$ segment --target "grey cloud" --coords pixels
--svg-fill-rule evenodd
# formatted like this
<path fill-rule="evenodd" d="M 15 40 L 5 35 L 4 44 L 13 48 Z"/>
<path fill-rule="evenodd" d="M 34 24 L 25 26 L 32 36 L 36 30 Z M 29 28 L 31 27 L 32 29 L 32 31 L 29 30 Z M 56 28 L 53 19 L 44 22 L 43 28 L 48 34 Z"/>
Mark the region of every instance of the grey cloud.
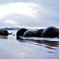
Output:
<path fill-rule="evenodd" d="M 33 2 L 33 3 L 38 2 L 38 0 L 0 0 L 0 4 L 16 3 L 16 2 Z M 39 1 L 40 1 L 40 0 Z"/>
<path fill-rule="evenodd" d="M 3 17 L 3 18 L 0 19 L 1 20 L 1 22 L 3 24 L 3 22 L 5 22 L 5 20 L 14 20 L 14 21 L 17 21 L 19 23 L 19 25 L 22 25 L 22 26 L 51 26 L 52 24 L 53 26 L 58 26 L 59 24 L 57 22 L 55 22 L 57 19 L 56 19 L 57 17 L 56 16 L 58 16 L 59 15 L 59 8 L 58 7 L 59 7 L 59 0 L 0 0 L 0 4 L 17 3 L 17 2 L 25 2 L 26 4 L 28 2 L 36 3 L 39 6 L 36 8 L 38 11 L 37 10 L 38 18 L 35 18 L 35 17 L 30 17 L 31 16 L 21 15 L 21 14 L 11 14 Z M 44 8 L 43 8 L 42 12 L 40 11 L 40 8 L 39 5 L 42 5 Z M 48 9 L 48 11 L 46 11 L 46 8 Z M 50 13 L 49 11 L 51 11 Z M 55 19 L 53 19 L 55 17 Z M 47 7 L 45 8 L 45 7 Z M 44 10 L 45 9 L 45 11 Z M 58 10 L 56 11 L 56 10 Z M 58 18 L 59 19 L 59 17 Z M 46 19 L 48 19 L 46 20 Z M 56 20 L 54 21 L 54 20 Z M 54 12 L 55 12 L 55 13 Z M 41 19 L 42 18 L 42 19 Z M 53 20 L 52 20 L 53 19 Z"/>
<path fill-rule="evenodd" d="M 28 2 L 37 3 L 40 4 L 38 3 L 42 4 L 40 3 L 45 4 L 51 4 L 55 3 L 53 4 L 58 4 L 59 2 L 59 0 L 0 0 L 0 4 L 4 4 L 7 3 L 5 4 L 11 3 L 22 2 Z M 58 3 L 56 3 L 56 2 L 57 2 Z"/>
<path fill-rule="evenodd" d="M 35 26 L 36 25 L 36 21 L 38 21 L 34 18 L 29 16 L 18 14 L 11 14 L 7 16 L 6 16 L 1 19 L 2 21 L 9 20 L 13 20 L 17 21 L 20 25 L 25 26 Z"/>
<path fill-rule="evenodd" d="M 18 22 L 18 25 L 21 26 L 34 26 L 35 28 L 35 26 L 39 27 L 52 26 L 58 26 L 59 24 L 52 21 L 47 20 L 38 18 L 37 17 L 33 17 L 25 15 L 17 14 L 11 14 L 9 15 L 4 17 L 0 19 L 0 21 L 1 19 L 3 24 L 3 20 L 5 22 L 7 20 L 12 20 Z M 8 24 L 7 23 L 7 25 L 8 25 Z"/>

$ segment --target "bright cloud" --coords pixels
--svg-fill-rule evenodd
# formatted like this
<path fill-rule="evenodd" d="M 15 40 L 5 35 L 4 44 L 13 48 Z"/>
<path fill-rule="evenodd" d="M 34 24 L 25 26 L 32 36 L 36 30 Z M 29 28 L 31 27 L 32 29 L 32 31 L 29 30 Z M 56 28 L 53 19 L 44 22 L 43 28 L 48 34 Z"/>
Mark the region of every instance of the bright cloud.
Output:
<path fill-rule="evenodd" d="M 4 25 L 7 27 L 19 27 L 32 28 L 37 28 L 42 27 L 46 26 L 44 27 L 51 26 L 57 26 L 58 28 L 59 23 L 54 22 L 49 20 L 43 19 L 42 19 L 35 17 L 34 18 L 30 16 L 24 15 L 26 16 L 19 14 L 10 14 L 10 15 L 2 19 L 4 22 Z M 4 19 L 5 19 L 6 20 L 4 20 Z M 10 19 L 10 20 L 9 21 L 9 19 Z"/>
<path fill-rule="evenodd" d="M 0 8 L 0 17 L 13 13 L 21 14 L 26 15 L 30 15 L 31 16 L 35 15 L 37 10 L 35 8 L 37 5 L 33 3 L 26 3 L 20 2 L 18 3 L 12 3 L 4 5 L 1 5 Z"/>
<path fill-rule="evenodd" d="M 18 24 L 18 22 L 11 20 L 7 20 L 6 19 L 5 24 L 12 24 L 13 25 Z"/>
<path fill-rule="evenodd" d="M 46 1 L 48 0 L 30 0 L 26 1 L 28 0 L 21 0 L 23 1 L 19 0 L 15 1 L 17 0 L 7 0 L 9 1 L 6 0 L 4 1 L 9 3 L 3 4 L 1 5 L 0 3 L 0 24 L 3 23 L 7 26 L 11 26 L 12 25 L 16 27 L 30 27 L 28 26 L 34 27 L 38 27 L 45 26 L 43 27 L 48 26 L 59 26 L 58 20 L 59 22 L 58 18 L 59 20 L 59 7 L 58 9 L 59 3 L 58 2 L 59 0 L 54 1 L 56 0 L 54 0 L 50 1 L 52 0 Z M 3 3 L 1 0 L 0 1 L 1 2 Z"/>
<path fill-rule="evenodd" d="M 11 20 L 7 20 L 3 23 L 8 27 L 19 27 L 18 22 Z"/>

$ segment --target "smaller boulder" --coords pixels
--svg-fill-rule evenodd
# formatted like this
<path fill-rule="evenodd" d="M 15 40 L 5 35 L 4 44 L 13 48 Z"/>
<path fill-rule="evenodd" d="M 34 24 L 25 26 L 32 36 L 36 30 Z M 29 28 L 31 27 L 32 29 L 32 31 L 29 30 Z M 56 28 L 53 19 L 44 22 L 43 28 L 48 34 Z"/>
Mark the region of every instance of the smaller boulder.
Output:
<path fill-rule="evenodd" d="M 36 37 L 41 37 L 41 33 L 42 33 L 44 29 L 39 29 L 36 31 L 35 32 Z"/>
<path fill-rule="evenodd" d="M 35 31 L 25 31 L 23 35 L 25 37 L 34 37 L 35 35 Z"/>
<path fill-rule="evenodd" d="M 8 36 L 8 31 L 3 29 L 2 32 L 3 30 L 4 36 Z"/>

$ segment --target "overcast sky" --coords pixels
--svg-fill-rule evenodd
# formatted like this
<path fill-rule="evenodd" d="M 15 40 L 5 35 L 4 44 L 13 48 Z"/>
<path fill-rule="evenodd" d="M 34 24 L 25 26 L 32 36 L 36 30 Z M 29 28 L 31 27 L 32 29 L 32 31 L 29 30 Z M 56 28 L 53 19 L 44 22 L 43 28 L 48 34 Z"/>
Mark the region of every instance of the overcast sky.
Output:
<path fill-rule="evenodd" d="M 28 28 L 39 27 L 45 27 L 52 26 L 59 27 L 59 0 L 0 0 L 0 27 L 24 27 Z"/>

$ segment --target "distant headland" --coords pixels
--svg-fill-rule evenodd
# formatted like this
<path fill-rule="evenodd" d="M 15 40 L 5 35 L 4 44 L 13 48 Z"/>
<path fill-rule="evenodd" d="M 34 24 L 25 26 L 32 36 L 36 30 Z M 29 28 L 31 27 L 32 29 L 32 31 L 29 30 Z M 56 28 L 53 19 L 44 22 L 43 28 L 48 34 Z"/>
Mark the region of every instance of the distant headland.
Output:
<path fill-rule="evenodd" d="M 1 29 L 10 30 L 18 30 L 20 28 L 11 28 L 5 27 L 7 28 L 3 28 Z"/>

